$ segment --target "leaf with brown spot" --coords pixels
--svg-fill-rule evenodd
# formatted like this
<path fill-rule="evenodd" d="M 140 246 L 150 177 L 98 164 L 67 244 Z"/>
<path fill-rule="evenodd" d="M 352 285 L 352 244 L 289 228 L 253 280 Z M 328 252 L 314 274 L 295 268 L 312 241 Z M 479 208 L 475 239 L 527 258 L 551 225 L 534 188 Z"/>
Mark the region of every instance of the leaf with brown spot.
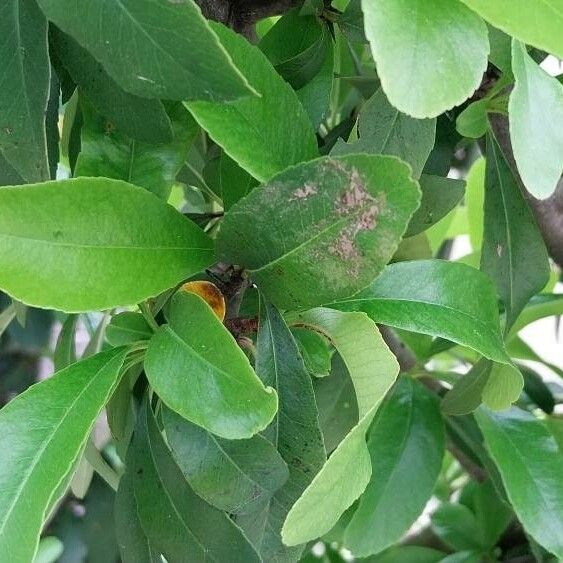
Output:
<path fill-rule="evenodd" d="M 311 307 L 351 295 L 367 286 L 382 270 L 394 253 L 420 200 L 418 184 L 410 178 L 410 166 L 395 157 L 379 155 L 349 155 L 341 157 L 326 157 L 289 168 L 246 196 L 227 213 L 217 240 L 218 254 L 221 260 L 240 265 L 248 269 L 253 280 L 276 306 L 287 309 Z"/>
<path fill-rule="evenodd" d="M 226 309 L 225 298 L 217 286 L 211 282 L 204 280 L 199 280 L 197 281 L 191 281 L 182 285 L 181 290 L 198 295 L 200 297 L 208 304 L 220 320 L 223 321 L 225 317 Z"/>

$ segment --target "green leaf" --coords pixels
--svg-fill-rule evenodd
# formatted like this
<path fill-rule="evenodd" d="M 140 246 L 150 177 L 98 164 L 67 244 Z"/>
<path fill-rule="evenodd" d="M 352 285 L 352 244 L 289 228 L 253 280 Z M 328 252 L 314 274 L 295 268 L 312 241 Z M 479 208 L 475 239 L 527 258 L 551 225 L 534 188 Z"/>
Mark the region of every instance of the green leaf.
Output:
<path fill-rule="evenodd" d="M 493 481 L 489 479 L 484 482 L 480 483 L 471 480 L 462 490 L 459 502 L 470 508 L 474 515 L 479 529 L 480 544 L 486 549 L 493 548 L 501 537 L 513 518 L 513 513 L 511 508 L 506 500 L 501 499 L 495 488 Z"/>
<path fill-rule="evenodd" d="M 123 312 L 113 316 L 106 330 L 106 340 L 113 346 L 127 345 L 144 340 L 150 340 L 153 334 L 152 330 L 145 319 L 142 314 L 133 312 Z"/>
<path fill-rule="evenodd" d="M 473 412 L 483 403 L 493 410 L 505 410 L 518 400 L 522 391 L 524 382 L 520 371 L 514 366 L 510 364 L 499 364 L 483 358 L 466 374 L 459 379 L 451 390 L 445 396 L 442 402 L 442 409 L 444 413 L 459 416 Z"/>
<path fill-rule="evenodd" d="M 366 35 L 369 40 L 383 89 L 392 105 L 403 112 L 416 118 L 434 117 L 466 100 L 479 86 L 486 67 L 489 48 L 486 25 L 481 19 L 458 0 L 428 0 L 414 4 L 409 0 L 362 0 Z"/>
<path fill-rule="evenodd" d="M 49 179 L 45 126 L 45 113 L 48 101 L 50 74 L 47 41 L 47 22 L 34 1 L 5 0 L 0 8 L 0 60 L 2 60 L 2 87 L 0 91 L 0 161 L 5 161 L 5 165 L 0 164 L 2 183 L 6 184 L 19 177 L 28 182 L 37 182 Z"/>
<path fill-rule="evenodd" d="M 466 184 L 465 203 L 467 208 L 469 235 L 472 248 L 475 251 L 481 249 L 483 237 L 484 219 L 484 200 L 486 169 L 486 159 L 481 157 L 473 163 L 466 179 Z"/>
<path fill-rule="evenodd" d="M 486 357 L 502 363 L 509 362 L 501 337 L 496 298 L 493 285 L 485 274 L 464 264 L 439 260 L 422 260 L 392 264 L 387 267 L 379 278 L 374 281 L 370 287 L 351 298 L 330 305 L 343 310 L 363 310 L 375 321 L 402 329 L 447 339 L 477 351 Z"/>
<path fill-rule="evenodd" d="M 221 150 L 218 155 L 212 158 L 207 162 L 203 171 L 204 178 L 209 187 L 216 193 L 220 195 L 223 202 L 224 211 L 227 211 L 238 201 L 250 192 L 258 183 L 253 177 L 244 170 L 231 158 Z"/>
<path fill-rule="evenodd" d="M 289 12 L 279 19 L 273 27 L 261 40 L 259 46 L 279 74 L 296 90 L 300 89 L 312 80 L 321 69 L 331 45 L 331 38 L 328 26 L 319 18 L 314 15 L 302 16 L 297 8 Z"/>
<path fill-rule="evenodd" d="M 128 451 L 125 471 L 120 479 L 115 501 L 115 530 L 121 556 L 125 563 L 161 563 L 160 554 L 154 552 L 142 527 L 137 510 L 137 504 L 134 494 L 134 482 L 135 450 L 132 446 Z"/>
<path fill-rule="evenodd" d="M 148 403 L 145 399 L 139 418 L 133 441 L 134 455 L 134 491 L 139 519 L 152 548 L 162 553 L 167 561 L 178 561 L 197 560 L 261 562 L 260 558 L 242 532 L 226 514 L 210 506 L 199 498 L 190 488 L 173 459 L 158 428 Z"/>
<path fill-rule="evenodd" d="M 303 107 L 307 113 L 315 131 L 318 130 L 321 124 L 327 115 L 330 109 L 333 87 L 333 83 L 335 67 L 335 46 L 331 43 L 326 51 L 324 63 L 317 75 L 308 83 L 297 91 L 296 93 Z"/>
<path fill-rule="evenodd" d="M 237 65 L 244 69 L 260 97 L 250 97 L 229 103 L 193 102 L 186 105 L 197 121 L 234 161 L 260 181 L 267 181 L 275 174 L 294 164 L 314 158 L 318 153 L 316 139 L 310 122 L 294 91 L 277 73 L 265 56 L 260 50 L 232 31 L 217 24 L 211 24 Z"/>
<path fill-rule="evenodd" d="M 559 446 L 560 451 L 563 451 L 563 420 L 557 418 L 551 417 L 546 418 L 546 424 L 550 432 L 553 436 Z"/>
<path fill-rule="evenodd" d="M 432 525 L 432 529 L 437 536 L 447 544 L 457 551 L 470 551 L 482 549 L 479 539 L 479 528 L 475 516 L 469 508 L 462 504 L 443 503 L 433 513 L 431 517 Z"/>
<path fill-rule="evenodd" d="M 287 309 L 312 306 L 348 296 L 363 288 L 378 274 L 393 255 L 410 218 L 418 205 L 419 195 L 417 184 L 411 180 L 408 166 L 392 156 L 351 155 L 337 158 L 326 157 L 288 169 L 263 186 L 254 190 L 230 210 L 223 221 L 217 242 L 219 258 L 227 262 L 245 266 L 258 286 L 276 306 Z"/>
<path fill-rule="evenodd" d="M 246 356 L 233 337 L 206 302 L 196 294 L 181 291 L 173 297 L 167 314 L 168 324 L 161 327 L 150 342 L 145 359 L 145 371 L 152 387 L 167 406 L 188 420 L 224 438 L 231 439 L 249 438 L 268 425 L 276 413 L 278 400 L 275 391 L 264 386 L 253 370 Z"/>
<path fill-rule="evenodd" d="M 145 190 L 120 181 L 101 178 L 79 178 L 18 187 L 0 187 L 0 288 L 27 304 L 73 312 L 99 310 L 134 304 L 156 295 L 206 267 L 213 262 L 212 242 L 200 229 L 172 208 Z"/>
<path fill-rule="evenodd" d="M 507 75 L 512 75 L 511 60 L 511 46 L 512 38 L 498 28 L 488 25 L 489 39 L 491 51 L 489 55 L 489 61 L 500 70 Z"/>
<path fill-rule="evenodd" d="M 133 394 L 133 388 L 137 381 L 139 376 L 142 371 L 142 364 L 137 364 L 125 371 L 125 373 L 106 406 L 106 414 L 108 425 L 115 442 L 116 450 L 121 459 L 125 459 L 136 421 L 138 407 L 137 402 Z"/>
<path fill-rule="evenodd" d="M 434 145 L 436 129 L 436 119 L 415 119 L 401 112 L 391 105 L 381 87 L 364 105 L 358 119 L 358 128 L 359 140 L 353 143 L 337 143 L 330 154 L 335 155 L 364 153 L 371 154 L 385 154 L 397 156 L 411 165 L 413 178 L 419 178 Z"/>
<path fill-rule="evenodd" d="M 506 330 L 510 328 L 530 298 L 541 290 L 547 284 L 550 269 L 546 248 L 534 218 L 522 194 L 515 178 L 494 136 L 490 134 L 487 138 L 487 154 L 486 183 L 484 211 L 485 216 L 484 237 L 481 259 L 481 269 L 493 279 L 506 310 Z"/>
<path fill-rule="evenodd" d="M 310 375 L 317 377 L 324 377 L 329 375 L 331 370 L 331 363 L 332 351 L 326 338 L 315 332 L 309 330 L 298 328 L 294 328 L 291 332 L 296 341 L 300 353 L 303 358 L 305 366 Z"/>
<path fill-rule="evenodd" d="M 456 119 L 456 129 L 462 136 L 470 138 L 477 139 L 485 135 L 488 128 L 487 112 L 489 105 L 489 100 L 482 99 L 472 103 L 461 112 Z"/>
<path fill-rule="evenodd" d="M 537 198 L 542 199 L 548 198 L 555 190 L 563 172 L 563 84 L 540 68 L 528 54 L 524 45 L 513 39 L 512 46 L 512 67 L 515 78 L 515 86 L 510 96 L 509 107 L 510 136 L 515 160 L 521 179 L 530 193 Z M 563 10 L 560 20 L 563 24 Z"/>
<path fill-rule="evenodd" d="M 169 409 L 164 409 L 163 414 L 163 424 L 167 440 L 175 460 L 186 479 L 194 491 L 210 504 L 231 514 L 243 514 L 251 512 L 263 503 L 269 501 L 276 492 L 288 479 L 288 468 L 274 446 L 261 435 L 256 435 L 248 440 L 224 440 L 187 421 Z"/>
<path fill-rule="evenodd" d="M 0 185 L 15 185 L 24 184 L 25 180 L 16 171 L 3 155 L 2 151 L 0 149 Z"/>
<path fill-rule="evenodd" d="M 442 411 L 446 414 L 459 416 L 471 413 L 478 408 L 482 401 L 483 390 L 489 378 L 493 364 L 490 360 L 483 358 L 471 368 L 468 373 L 462 376 L 446 394 L 443 399 L 441 405 Z"/>
<path fill-rule="evenodd" d="M 563 465 L 563 454 L 554 438 L 543 424 L 531 414 L 515 407 L 504 413 L 495 413 L 481 408 L 476 414 L 476 418 L 484 437 L 487 449 L 498 467 L 508 496 L 516 514 L 526 530 L 536 541 L 559 558 L 563 558 L 563 481 L 560 476 Z"/>
<path fill-rule="evenodd" d="M 533 297 L 516 320 L 509 334 L 508 339 L 514 338 L 521 329 L 535 321 L 546 317 L 563 315 L 563 294 L 541 294 Z"/>
<path fill-rule="evenodd" d="M 51 46 L 55 49 L 61 63 L 78 86 L 80 92 L 107 120 L 104 132 L 111 133 L 114 127 L 126 135 L 137 140 L 151 143 L 164 143 L 172 140 L 172 133 L 171 124 L 161 101 L 142 98 L 126 92 L 119 87 L 105 72 L 101 64 L 96 61 L 92 56 L 69 36 L 61 32 L 55 26 L 50 29 Z"/>
<path fill-rule="evenodd" d="M 63 324 L 55 347 L 53 360 L 55 371 L 59 371 L 76 362 L 77 358 L 75 339 L 76 337 L 76 328 L 78 320 L 78 315 L 69 315 Z"/>
<path fill-rule="evenodd" d="M 518 369 L 514 366 L 509 364 L 501 364 L 495 363 L 492 368 L 491 372 L 483 389 L 482 395 L 483 403 L 493 411 L 501 411 L 510 408 L 513 403 L 517 401 L 524 387 L 524 380 L 522 375 Z"/>
<path fill-rule="evenodd" d="M 546 0 L 531 3 L 527 0 L 497 0 L 493 2 L 489 0 L 461 0 L 468 6 L 493 25 L 498 28 L 522 41 L 552 53 L 563 58 L 563 38 L 561 32 L 563 25 L 563 14 L 559 0 Z"/>
<path fill-rule="evenodd" d="M 257 372 L 265 384 L 276 388 L 279 398 L 279 411 L 265 434 L 279 451 L 289 468 L 289 478 L 282 488 L 257 512 L 237 521 L 259 549 L 264 561 L 294 561 L 302 554 L 303 546 L 289 548 L 282 544 L 280 533 L 285 518 L 293 503 L 299 498 L 323 465 L 326 458 L 322 436 L 318 423 L 318 415 L 311 381 L 290 331 L 279 312 L 269 303 L 262 302 L 260 325 L 257 342 Z"/>
<path fill-rule="evenodd" d="M 344 512 L 362 494 L 369 482 L 372 471 L 370 456 L 365 440 L 366 434 L 383 398 L 397 377 L 399 370 L 398 363 L 383 340 L 375 324 L 361 313 L 344 313 L 319 307 L 300 316 L 300 322 L 323 333 L 330 339 L 347 366 L 356 391 L 360 420 L 334 451 L 326 463 L 288 513 L 282 532 L 282 539 L 286 545 L 295 545 L 315 539 L 330 530 Z"/>
<path fill-rule="evenodd" d="M 70 366 L 49 379 L 33 386 L 13 400 L 0 411 L 0 447 L 3 452 L 0 479 L 0 561 L 32 561 L 37 548 L 40 531 L 49 508 L 58 498 L 54 498 L 54 494 L 61 493 L 60 485 L 68 481 L 69 474 L 74 467 L 97 417 L 118 382 L 120 369 L 125 357 L 125 349 L 112 349 Z"/>
<path fill-rule="evenodd" d="M 142 97 L 178 100 L 231 100 L 250 95 L 253 91 L 239 70 L 234 66 L 230 57 L 193 1 L 171 2 L 164 0 L 122 0 L 118 2 L 103 0 L 94 4 L 86 0 L 79 0 L 70 11 L 66 0 L 38 0 L 39 5 L 49 20 L 70 35 L 98 60 L 110 76 L 125 90 Z"/>
<path fill-rule="evenodd" d="M 555 408 L 556 402 L 552 391 L 548 385 L 549 381 L 544 381 L 541 375 L 528 366 L 520 365 L 519 368 L 524 378 L 524 392 L 530 400 L 538 406 L 547 414 L 552 414 Z"/>
<path fill-rule="evenodd" d="M 396 362 L 383 340 L 375 323 L 364 313 L 339 311 L 326 308 L 316 308 L 296 316 L 295 324 L 318 332 L 326 337 L 330 341 L 342 358 L 348 370 L 355 389 L 360 419 L 364 417 L 374 406 L 379 404 L 395 381 L 398 372 L 395 371 Z M 378 366 L 379 372 L 373 367 Z"/>
<path fill-rule="evenodd" d="M 61 556 L 64 550 L 64 545 L 58 538 L 51 536 L 46 536 L 40 540 L 37 552 L 35 557 L 32 563 L 56 563 Z"/>
<path fill-rule="evenodd" d="M 393 256 L 390 262 L 396 262 L 412 260 L 430 259 L 432 256 L 432 249 L 430 245 L 430 241 L 426 233 L 422 232 L 414 236 L 403 239 L 400 244 L 397 250 Z"/>
<path fill-rule="evenodd" d="M 438 401 L 422 385 L 408 377 L 403 377 L 381 407 L 370 429 L 367 443 L 371 458 L 372 477 L 344 533 L 344 543 L 356 556 L 361 557 L 380 552 L 398 541 L 421 513 L 432 493 L 441 468 L 444 451 L 444 428 Z"/>
<path fill-rule="evenodd" d="M 185 160 L 187 152 L 198 132 L 198 127 L 182 104 L 177 104 L 170 109 L 173 132 L 173 138 L 169 143 L 151 144 L 141 142 L 126 136 L 126 131 L 114 128 L 105 116 L 95 112 L 88 104 L 82 104 L 83 125 L 81 131 L 81 150 L 76 163 L 75 176 L 102 176 L 125 181 L 147 189 L 162 199 L 167 200 L 176 177 Z"/>
<path fill-rule="evenodd" d="M 315 397 L 319 412 L 319 424 L 322 430 L 326 451 L 330 454 L 358 422 L 359 417 L 356 397 L 354 387 L 345 364 L 338 354 L 333 354 L 330 376 L 313 380 Z"/>
<path fill-rule="evenodd" d="M 338 26 L 342 32 L 351 43 L 358 42 L 365 43 L 364 22 L 362 9 L 360 0 L 350 0 L 347 5 L 343 13 L 339 15 L 337 22 L 338 22 Z"/>
<path fill-rule="evenodd" d="M 423 174 L 419 180 L 422 193 L 422 198 L 420 206 L 413 216 L 409 224 L 407 231 L 406 236 L 410 237 L 424 231 L 441 220 L 453 209 L 454 209 L 464 196 L 465 186 L 465 181 L 453 179 L 433 175 Z"/>
<path fill-rule="evenodd" d="M 11 323 L 16 317 L 16 313 L 15 306 L 11 304 L 3 310 L 0 314 L 0 338 Z"/>

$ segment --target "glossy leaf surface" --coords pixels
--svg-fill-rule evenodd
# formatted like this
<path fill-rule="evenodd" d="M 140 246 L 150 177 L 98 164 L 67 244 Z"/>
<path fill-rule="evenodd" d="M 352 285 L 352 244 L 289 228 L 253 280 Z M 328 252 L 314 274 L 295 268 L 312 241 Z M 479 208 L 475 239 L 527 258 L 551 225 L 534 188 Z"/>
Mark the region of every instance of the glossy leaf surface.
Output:
<path fill-rule="evenodd" d="M 529 192 L 537 198 L 544 199 L 553 194 L 563 173 L 563 84 L 540 68 L 527 52 L 525 45 L 513 39 L 512 48 L 512 67 L 515 77 L 515 86 L 510 96 L 509 109 L 510 134 L 514 156 L 521 178 Z M 563 22 L 563 11 L 561 17 Z"/>
<path fill-rule="evenodd" d="M 487 166 L 486 170 L 484 211 L 485 215 L 484 235 L 481 259 L 481 269 L 491 277 L 495 283 L 499 295 L 505 305 L 507 329 L 512 325 L 530 298 L 544 287 L 549 277 L 549 264 L 544 242 L 538 229 L 531 211 L 522 194 L 515 178 L 493 134 L 487 136 Z"/>
<path fill-rule="evenodd" d="M 274 175 L 291 165 L 314 158 L 318 153 L 314 132 L 308 117 L 291 87 L 280 77 L 262 52 L 243 38 L 223 27 L 215 25 L 215 30 L 237 65 L 243 67 L 254 87 L 261 96 L 250 97 L 229 103 L 192 102 L 186 105 L 196 120 L 236 163 L 260 181 L 267 181 Z"/>
<path fill-rule="evenodd" d="M 518 517 L 529 534 L 548 550 L 558 557 L 563 557 L 563 482 L 561 478 L 561 468 L 563 464 L 563 455 L 556 441 L 543 424 L 531 414 L 516 408 L 504 413 L 493 413 L 484 409 L 478 411 L 476 418 L 485 439 L 485 444 L 500 472 L 507 494 Z"/>
<path fill-rule="evenodd" d="M 52 496 L 63 494 L 59 487 L 66 482 L 81 452 L 95 420 L 118 382 L 119 373 L 125 357 L 125 350 L 120 348 L 101 353 L 82 362 L 76 363 L 61 371 L 52 378 L 35 385 L 12 401 L 0 411 L 0 443 L 3 451 L 0 472 L 0 480 L 3 484 L 0 493 L 0 559 L 8 561 L 31 561 L 36 550 L 42 525 L 48 510 L 57 499 Z"/>
<path fill-rule="evenodd" d="M 126 92 L 120 88 L 112 78 L 107 75 L 101 65 L 91 55 L 69 36 L 54 27 L 50 31 L 51 44 L 56 50 L 56 54 L 60 59 L 62 64 L 77 85 L 81 94 L 86 97 L 96 110 L 106 118 L 106 132 L 111 132 L 113 127 L 132 138 L 146 142 L 167 142 L 172 140 L 172 131 L 170 121 L 161 101 L 142 98 Z"/>
<path fill-rule="evenodd" d="M 493 2 L 489 0 L 461 0 L 468 6 L 496 27 L 524 42 L 528 43 L 552 53 L 563 58 L 563 39 L 560 32 L 563 25 L 563 16 L 560 0 L 542 0 L 538 2 L 531 3 L 527 0 L 497 0 Z"/>
<path fill-rule="evenodd" d="M 289 478 L 280 490 L 256 512 L 240 520 L 240 524 L 258 548 L 264 560 L 293 561 L 303 552 L 303 546 L 288 547 L 283 544 L 280 533 L 285 518 L 293 503 L 297 501 L 323 465 L 326 458 L 322 435 L 318 423 L 318 414 L 311 381 L 290 331 L 279 312 L 270 304 L 263 302 L 261 306 L 261 320 L 257 343 L 258 360 L 256 370 L 265 384 L 276 388 L 279 399 L 279 410 L 270 427 L 265 431 L 265 435 L 278 449 L 289 469 Z"/>
<path fill-rule="evenodd" d="M 458 0 L 428 0 L 414 3 L 410 0 L 362 0 L 362 6 L 364 14 L 366 35 L 369 40 L 383 89 L 392 104 L 402 112 L 417 118 L 434 117 L 466 100 L 478 87 L 486 67 L 489 48 L 486 25 L 481 19 Z"/>
<path fill-rule="evenodd" d="M 150 342 L 145 359 L 145 368 L 150 384 L 166 405 L 186 419 L 224 438 L 231 439 L 249 438 L 267 426 L 275 415 L 277 408 L 277 395 L 273 389 L 265 387 L 256 375 L 243 351 L 206 302 L 194 293 L 179 292 L 173 297 L 168 313 L 168 324 L 161 327 Z"/>
<path fill-rule="evenodd" d="M 421 384 L 407 377 L 403 377 L 379 410 L 369 432 L 367 444 L 371 457 L 372 477 L 345 531 L 345 544 L 356 556 L 364 556 L 380 552 L 399 540 L 420 514 L 431 495 L 441 468 L 444 451 L 444 430 L 438 402 Z M 396 506 L 401 506 L 401 510 L 396 510 Z"/>
<path fill-rule="evenodd" d="M 356 391 L 360 421 L 341 442 L 301 497 L 292 507 L 283 526 L 282 535 L 284 543 L 293 545 L 314 539 L 329 531 L 348 507 L 362 494 L 369 481 L 372 471 L 369 451 L 366 445 L 365 437 L 381 401 L 397 377 L 399 369 L 396 359 L 386 346 L 375 324 L 364 315 L 356 313 L 345 313 L 324 309 L 315 309 L 302 316 L 300 321 L 324 333 L 329 337 L 346 364 Z"/>
<path fill-rule="evenodd" d="M 330 153 L 334 155 L 363 153 L 372 154 L 385 154 L 397 156 L 411 165 L 413 178 L 419 178 L 430 153 L 434 145 L 435 139 L 436 119 L 416 119 L 401 112 L 391 105 L 382 89 L 379 89 L 364 105 L 358 119 L 358 134 L 360 138 L 357 142 L 345 144 L 340 142 Z"/>
<path fill-rule="evenodd" d="M 442 409 L 446 414 L 463 415 L 475 411 L 482 402 L 493 410 L 504 410 L 509 408 L 519 397 L 522 391 L 524 383 L 521 373 L 516 367 L 510 364 L 499 364 L 482 358 L 471 370 L 457 381 L 451 390 L 447 392 L 442 402 Z"/>
<path fill-rule="evenodd" d="M 228 440 L 222 439 L 189 422 L 167 408 L 163 414 L 163 422 L 167 440 L 177 464 L 195 492 L 212 505 L 231 514 L 242 514 L 250 512 L 269 500 L 288 478 L 287 466 L 273 445 L 261 435 L 256 435 L 248 440 Z"/>
<path fill-rule="evenodd" d="M 2 121 L 0 129 L 0 159 L 5 161 L 5 165 L 0 164 L 2 183 L 7 184 L 18 177 L 28 182 L 46 181 L 49 177 L 46 147 L 45 122 L 45 111 L 47 107 L 50 77 L 47 40 L 47 22 L 34 1 L 5 0 L 0 8 L 0 35 L 3 39 L 0 45 L 0 60 L 2 60 L 2 78 L 0 92 L 0 114 Z"/>
<path fill-rule="evenodd" d="M 49 20 L 71 36 L 94 56 L 114 80 L 125 90 L 142 97 L 181 100 L 201 99 L 230 100 L 254 94 L 246 80 L 232 62 L 228 54 L 193 1 L 171 2 L 164 0 L 122 0 L 118 2 L 103 0 L 93 5 L 89 0 L 78 0 L 70 11 L 66 0 L 38 0 L 39 5 Z"/>
<path fill-rule="evenodd" d="M 132 446 L 127 453 L 125 471 L 120 479 L 115 501 L 115 519 L 116 537 L 118 542 L 120 553 L 124 563 L 160 563 L 161 559 L 160 554 L 154 551 L 141 525 L 137 509 L 137 504 L 134 494 L 134 486 L 135 450 Z"/>
<path fill-rule="evenodd" d="M 167 200 L 177 174 L 185 160 L 186 154 L 198 131 L 197 126 L 185 108 L 180 104 L 171 107 L 170 114 L 172 130 L 169 142 L 156 144 L 143 142 L 126 136 L 126 131 L 114 128 L 109 120 L 86 105 L 82 104 L 83 125 L 81 131 L 81 150 L 76 163 L 75 176 L 101 176 L 121 180 L 147 189 L 162 199 Z"/>
<path fill-rule="evenodd" d="M 130 312 L 122 312 L 112 317 L 110 322 L 106 329 L 106 337 L 109 343 L 113 346 L 127 345 L 136 342 L 150 339 L 153 333 L 145 318 L 140 313 Z"/>
<path fill-rule="evenodd" d="M 449 213 L 460 202 L 464 195 L 465 181 L 453 179 L 427 174 L 423 174 L 419 180 L 422 196 L 420 206 L 413 216 L 409 224 L 407 231 L 406 236 L 410 237 L 426 230 L 433 225 L 437 223 Z"/>
<path fill-rule="evenodd" d="M 486 357 L 504 363 L 508 361 L 500 333 L 497 303 L 493 285 L 483 273 L 464 264 L 437 260 L 422 260 L 392 264 L 387 267 L 379 278 L 374 281 L 370 287 L 349 299 L 335 304 L 339 309 L 364 311 L 375 321 L 406 330 L 442 337 L 476 350 Z M 474 300 L 473 295 L 479 295 L 479 300 Z"/>
<path fill-rule="evenodd" d="M 259 563 L 260 558 L 241 531 L 226 514 L 208 505 L 197 496 L 190 488 L 172 457 L 157 426 L 154 416 L 146 401 L 140 413 L 133 444 L 134 450 L 134 493 L 141 525 L 153 549 L 162 553 L 168 561 L 201 560 L 209 559 L 218 561 L 235 560 Z"/>
<path fill-rule="evenodd" d="M 0 190 L 0 286 L 8 293 L 29 304 L 73 312 L 100 310 L 120 305 L 131 305 L 155 295 L 208 266 L 213 261 L 212 242 L 200 229 L 176 211 L 145 190 L 120 181 L 101 178 L 79 178 L 18 187 L 5 187 Z M 143 214 L 131 213 L 129 209 L 143 209 Z"/>

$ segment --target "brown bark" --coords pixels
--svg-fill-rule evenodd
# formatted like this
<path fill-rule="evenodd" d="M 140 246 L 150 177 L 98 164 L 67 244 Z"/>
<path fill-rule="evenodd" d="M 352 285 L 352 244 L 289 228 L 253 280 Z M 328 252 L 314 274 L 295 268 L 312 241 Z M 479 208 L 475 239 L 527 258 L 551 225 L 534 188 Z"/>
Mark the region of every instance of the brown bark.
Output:
<path fill-rule="evenodd" d="M 239 33 L 251 38 L 254 34 L 254 25 L 261 19 L 271 16 L 280 15 L 301 4 L 303 0 L 196 0 L 204 15 L 209 19 L 215 20 L 227 25 Z"/>

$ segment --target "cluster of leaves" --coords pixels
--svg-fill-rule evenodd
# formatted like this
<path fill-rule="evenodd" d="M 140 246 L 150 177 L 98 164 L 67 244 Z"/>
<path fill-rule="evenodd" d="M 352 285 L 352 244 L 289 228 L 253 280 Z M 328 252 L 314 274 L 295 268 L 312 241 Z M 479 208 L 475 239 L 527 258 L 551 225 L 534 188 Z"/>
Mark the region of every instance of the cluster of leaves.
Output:
<path fill-rule="evenodd" d="M 518 331 L 537 319 L 563 313 L 563 297 L 553 292 L 558 276 L 527 200 L 551 197 L 563 172 L 563 84 L 537 66 L 548 54 L 563 57 L 563 15 L 561 1 L 469 0 L 310 0 L 280 17 L 258 22 L 256 45 L 222 25 L 205 19 L 193 1 L 145 0 L 97 1 L 5 0 L 0 9 L 0 57 L 3 61 L 0 118 L 0 288 L 5 292 L 0 320 L 3 408 L 0 412 L 0 561 L 9 561 L 162 561 L 341 561 L 341 547 L 372 562 L 509 560 L 514 557 L 563 558 L 563 424 L 556 414 L 563 387 L 543 380 L 527 362 L 539 362 L 561 375 L 522 341 Z M 63 323 L 53 354 L 56 374 L 7 401 L 33 381 L 55 319 Z M 112 439 L 101 451 L 92 430 L 104 407 Z M 453 260 L 452 241 L 460 234 L 470 234 L 472 253 Z M 89 344 L 79 358 L 75 345 L 76 331 L 85 325 L 91 327 Z M 86 519 L 79 524 L 69 489 L 85 503 Z M 429 524 L 417 520 L 431 497 L 435 504 Z"/>

